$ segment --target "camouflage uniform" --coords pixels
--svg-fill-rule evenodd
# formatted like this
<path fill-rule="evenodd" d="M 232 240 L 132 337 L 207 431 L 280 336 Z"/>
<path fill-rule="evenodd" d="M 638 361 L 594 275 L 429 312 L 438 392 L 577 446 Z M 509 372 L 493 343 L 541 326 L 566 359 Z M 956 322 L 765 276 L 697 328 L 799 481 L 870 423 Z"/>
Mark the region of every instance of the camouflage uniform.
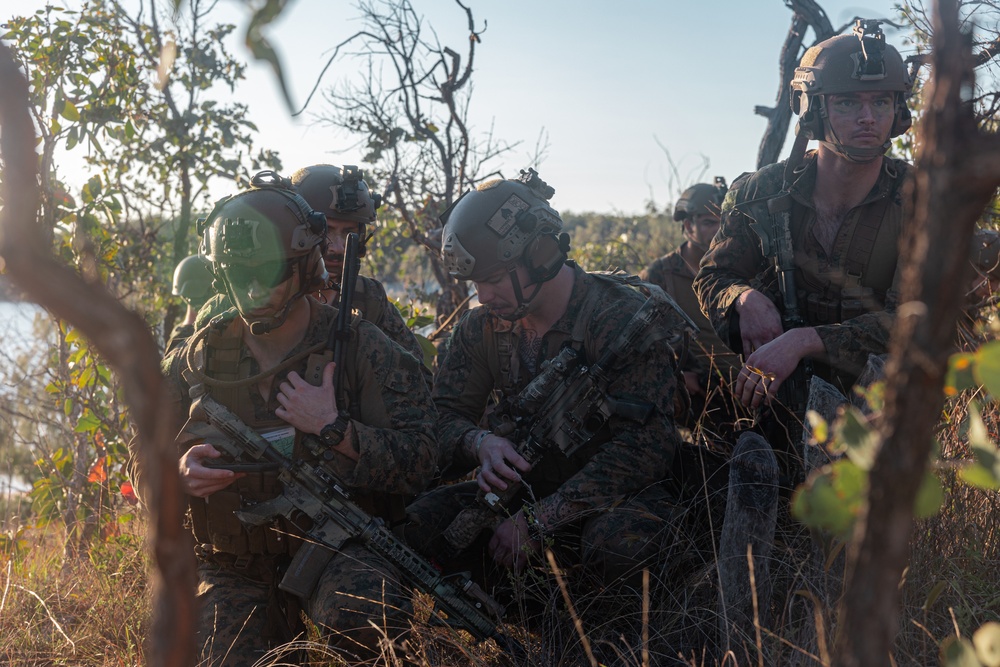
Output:
<path fill-rule="evenodd" d="M 190 498 L 189 516 L 198 546 L 201 614 L 199 625 L 203 664 L 253 665 L 267 649 L 290 639 L 288 629 L 295 627 L 299 607 L 322 629 L 327 629 L 332 647 L 363 656 L 376 652 L 380 633 L 370 626 L 386 627 L 391 638 L 407 629 L 408 592 L 399 585 L 400 578 L 388 565 L 356 543 L 348 542 L 329 562 L 309 599 L 302 599 L 277 591 L 283 568 L 298 545 L 299 530 L 281 518 L 271 526 L 247 530 L 231 515 L 233 511 L 281 493 L 275 473 L 252 473 L 206 499 Z M 354 429 L 358 462 L 337 455 L 331 462 L 360 506 L 392 523 L 403 517 L 403 498 L 423 490 L 434 476 L 439 455 L 432 433 L 435 410 L 426 389 L 417 360 L 390 341 L 372 324 L 358 319 L 347 355 L 343 378 Z M 213 325 L 208 335 L 206 375 L 219 379 L 242 379 L 260 373 L 256 362 L 240 339 L 240 327 L 227 318 Z M 275 375 L 266 402 L 254 385 L 222 390 L 206 383 L 208 392 L 255 428 L 283 423 L 276 416 L 278 386 L 292 369 L 304 376 L 306 358 Z M 163 360 L 178 421 L 186 417 L 188 381 L 181 373 L 187 368 L 187 346 Z M 287 359 L 326 341 L 337 311 L 310 298 L 311 322 L 303 341 L 290 352 Z M 199 440 L 193 420 L 188 422 L 177 438 L 181 453 Z M 299 439 L 313 435 L 297 433 L 292 457 L 305 454 Z M 141 497 L 143 490 L 141 471 L 133 469 L 132 479 Z M 200 344 L 201 335 L 187 343 Z"/>
<path fill-rule="evenodd" d="M 899 266 L 898 243 L 903 222 L 902 187 L 909 165 L 901 160 L 883 158 L 883 167 L 872 191 L 844 218 L 829 256 L 811 232 L 816 219 L 812 194 L 816 177 L 815 153 L 808 153 L 790 190 L 793 202 L 791 213 L 792 244 L 797 268 L 795 278 L 800 308 L 807 325 L 815 328 L 826 349 L 823 358 L 813 360 L 813 372 L 847 392 L 865 366 L 869 355 L 887 352 L 891 324 L 898 304 Z M 782 311 L 783 303 L 772 260 L 762 255 L 760 239 L 750 226 L 752 221 L 743 207 L 746 203 L 774 196 L 781 191 L 785 162 L 779 162 L 736 180 L 723 203 L 721 228 L 703 259 L 693 286 L 718 335 L 738 352 L 742 346 L 734 304 L 740 294 L 752 288 L 766 294 Z"/>
<path fill-rule="evenodd" d="M 616 372 L 607 392 L 611 397 L 652 404 L 653 410 L 646 424 L 613 415 L 603 431 L 569 459 L 554 452 L 543 457 L 523 479 L 538 515 L 561 505 L 572 509 L 563 524 L 545 529 L 573 532 L 577 544 L 568 550 L 607 583 L 636 572 L 674 541 L 671 531 L 672 495 L 660 482 L 668 477 L 679 438 L 673 422 L 673 400 L 677 385 L 672 350 L 664 341 L 658 341 L 641 357 L 630 359 Z M 537 358 L 531 360 L 514 351 L 510 358 L 510 381 L 504 378 L 503 361 L 493 342 L 496 331 L 512 331 L 517 338 L 520 326 L 492 315 L 487 308 L 476 308 L 464 315 L 453 331 L 449 349 L 436 377 L 433 397 L 440 413 L 437 431 L 443 448 L 453 456 L 452 469 L 468 471 L 479 462 L 470 460 L 461 445 L 465 433 L 478 428 L 493 392 L 519 393 L 537 373 L 542 362 L 555 356 L 565 344 L 570 344 L 576 323 L 593 304 L 581 345 L 587 363 L 596 361 L 643 303 L 644 297 L 627 287 L 602 281 L 574 266 L 575 284 L 565 313 L 543 337 Z M 434 539 L 475 496 L 475 482 L 437 488 L 410 505 L 407 536 L 416 548 L 431 551 Z M 568 546 L 558 536 L 556 548 Z"/>
<path fill-rule="evenodd" d="M 682 370 L 695 373 L 701 386 L 706 389 L 706 394 L 712 398 L 713 407 L 721 408 L 727 416 L 731 412 L 728 395 L 720 390 L 733 382 L 741 366 L 740 358 L 729 349 L 717 335 L 707 317 L 703 314 L 693 287 L 695 274 L 682 255 L 683 248 L 691 242 L 686 242 L 674 251 L 656 260 L 638 275 L 641 279 L 657 285 L 664 289 L 696 324 L 699 330 L 696 340 L 690 345 L 687 357 L 682 366 Z M 690 412 L 696 420 L 703 412 L 704 406 L 694 406 Z"/>

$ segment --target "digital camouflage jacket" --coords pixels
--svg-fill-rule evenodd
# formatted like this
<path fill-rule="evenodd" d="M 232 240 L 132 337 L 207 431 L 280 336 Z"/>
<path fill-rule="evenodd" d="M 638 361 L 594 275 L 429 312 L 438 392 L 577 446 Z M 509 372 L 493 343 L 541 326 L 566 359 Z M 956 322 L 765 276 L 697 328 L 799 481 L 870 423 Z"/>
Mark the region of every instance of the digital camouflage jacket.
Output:
<path fill-rule="evenodd" d="M 643 424 L 613 414 L 605 428 L 569 460 L 557 453 L 546 455 L 524 479 L 534 494 L 537 514 L 568 519 L 590 510 L 605 509 L 667 477 L 679 438 L 673 419 L 673 402 L 677 384 L 672 349 L 661 339 L 641 355 L 637 354 L 616 371 L 607 392 L 611 397 L 636 402 L 648 402 L 652 407 L 651 417 Z M 526 369 L 540 367 L 542 362 L 557 355 L 563 345 L 570 342 L 578 320 L 587 309 L 591 314 L 583 333 L 582 348 L 586 363 L 593 363 L 643 304 L 645 297 L 629 287 L 603 281 L 574 266 L 575 282 L 566 312 L 542 338 L 536 363 L 527 363 L 514 351 L 512 382 L 505 378 L 495 336 L 497 332 L 512 331 L 516 342 L 521 327 L 491 315 L 487 308 L 479 307 L 467 312 L 456 326 L 436 377 L 433 397 L 439 412 L 438 433 L 443 450 L 453 458 L 452 469 L 468 470 L 477 462 L 465 460 L 461 445 L 464 434 L 480 426 L 492 393 L 519 393 L 535 374 Z"/>
<path fill-rule="evenodd" d="M 816 177 L 816 152 L 810 152 L 796 171 L 797 176 L 792 185 L 791 234 L 796 266 L 795 279 L 800 309 L 807 325 L 815 328 L 825 347 L 825 355 L 814 363 L 814 372 L 848 390 L 866 364 L 868 355 L 886 353 L 891 325 L 898 304 L 899 268 L 898 244 L 903 224 L 902 186 L 909 166 L 905 161 L 884 158 L 880 175 L 866 198 L 846 215 L 828 255 L 812 232 L 816 219 L 812 195 Z M 699 300 L 721 338 L 737 351 L 741 346 L 739 331 L 734 329 L 736 299 L 752 287 L 767 296 L 783 311 L 783 304 L 772 259 L 763 255 L 759 236 L 751 226 L 754 221 L 750 214 L 753 204 L 781 192 L 785 162 L 779 162 L 739 178 L 730 189 L 723 204 L 721 227 L 703 261 L 693 284 Z M 756 220 L 766 226 L 769 220 Z"/>

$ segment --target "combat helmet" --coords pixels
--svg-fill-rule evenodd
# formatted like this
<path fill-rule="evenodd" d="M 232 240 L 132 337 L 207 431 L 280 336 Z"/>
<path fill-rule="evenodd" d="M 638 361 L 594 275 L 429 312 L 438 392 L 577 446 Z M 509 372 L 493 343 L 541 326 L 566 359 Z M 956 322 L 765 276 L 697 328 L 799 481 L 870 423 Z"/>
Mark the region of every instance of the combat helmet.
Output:
<path fill-rule="evenodd" d="M 215 293 L 212 286 L 213 280 L 210 260 L 200 255 L 196 254 L 186 257 L 176 265 L 173 277 L 172 294 L 180 297 L 194 309 L 198 309 Z"/>
<path fill-rule="evenodd" d="M 320 164 L 299 169 L 290 176 L 291 184 L 313 209 L 331 218 L 356 222 L 359 226 L 359 256 L 364 256 L 366 245 L 373 233 L 367 226 L 376 222 L 376 212 L 382 204 L 382 198 L 380 194 L 372 192 L 364 179 L 362 170 L 353 165 L 336 166 L 327 164 Z"/>
<path fill-rule="evenodd" d="M 724 177 L 719 176 L 714 178 L 714 184 L 698 183 L 686 189 L 677 201 L 674 210 L 673 217 L 674 221 L 683 221 L 700 214 L 707 214 L 720 215 L 722 203 L 728 188 Z"/>
<path fill-rule="evenodd" d="M 911 126 L 911 116 L 905 102 L 912 86 L 911 77 L 901 56 L 895 47 L 886 43 L 880 21 L 858 19 L 852 34 L 832 37 L 808 49 L 803 56 L 790 84 L 791 89 L 790 102 L 793 112 L 799 115 L 798 131 L 805 133 L 806 137 L 826 143 L 848 158 L 868 161 L 881 156 L 889 146 L 889 139 L 905 132 Z M 826 95 L 885 90 L 894 94 L 895 118 L 884 146 L 873 158 L 872 150 L 847 147 L 839 143 L 836 137 L 826 137 Z"/>
<path fill-rule="evenodd" d="M 442 259 L 449 273 L 456 278 L 478 282 L 488 278 L 503 270 L 510 274 L 519 306 L 507 319 L 518 319 L 522 317 L 541 285 L 554 277 L 566 261 L 569 248 L 568 235 L 561 233 L 563 223 L 558 213 L 548 202 L 555 190 L 541 180 L 534 169 L 527 169 L 516 179 L 497 179 L 486 182 L 462 195 L 440 218 L 444 226 L 442 236 Z M 531 283 L 536 286 L 534 294 L 524 299 L 516 272 L 518 265 L 524 265 Z"/>
<path fill-rule="evenodd" d="M 271 171 L 261 171 L 251 179 L 251 189 L 220 200 L 206 219 L 199 222 L 203 227 L 202 253 L 211 264 L 217 288 L 228 295 L 256 336 L 282 325 L 293 302 L 305 294 L 323 287 L 328 277 L 322 258 L 326 240 L 326 217 L 313 210 L 304 199 L 293 190 L 290 181 Z M 298 290 L 288 298 L 282 311 L 273 317 L 255 318 L 248 315 L 272 289 L 292 276 L 297 271 L 299 278 Z"/>

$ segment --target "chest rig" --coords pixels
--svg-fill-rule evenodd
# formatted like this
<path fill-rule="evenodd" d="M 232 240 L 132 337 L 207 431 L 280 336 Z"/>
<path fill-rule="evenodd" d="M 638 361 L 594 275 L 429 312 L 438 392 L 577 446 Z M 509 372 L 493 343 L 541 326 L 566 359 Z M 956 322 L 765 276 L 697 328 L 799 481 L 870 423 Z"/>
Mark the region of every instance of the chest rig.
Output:
<path fill-rule="evenodd" d="M 189 385 L 203 384 L 207 394 L 230 409 L 245 424 L 261 433 L 289 425 L 275 416 L 258 392 L 257 382 L 269 375 L 273 376 L 272 387 L 276 387 L 289 371 L 298 370 L 307 381 L 312 381 L 306 361 L 311 356 L 321 356 L 326 347 L 325 339 L 303 349 L 269 371 L 252 375 L 252 360 L 244 354 L 241 337 L 225 333 L 232 321 L 223 317 L 196 333 L 186 354 L 184 376 Z M 296 536 L 301 534 L 301 527 L 293 524 L 283 517 L 277 517 L 272 525 L 247 528 L 236 516 L 236 512 L 277 496 L 283 491 L 274 470 L 249 471 L 228 487 L 205 498 L 190 497 L 189 501 L 191 524 L 197 543 L 211 545 L 213 552 L 234 555 L 237 563 L 255 556 L 293 554 L 301 542 Z M 359 491 L 351 496 L 364 510 L 390 519 L 402 513 L 402 499 Z M 225 437 L 205 422 L 189 418 L 179 440 L 212 442 L 212 438 Z M 348 410 L 353 402 L 356 380 L 353 362 L 342 376 L 343 391 L 338 392 L 338 404 Z M 311 458 L 301 439 L 314 436 L 295 430 L 291 456 L 298 459 Z M 361 318 L 356 316 L 352 323 L 352 334 Z"/>
<path fill-rule="evenodd" d="M 656 299 L 668 315 L 666 326 L 650 328 L 636 346 L 636 353 L 643 353 L 654 341 L 666 339 L 674 355 L 674 368 L 679 380 L 677 393 L 686 397 L 680 369 L 686 357 L 690 336 L 698 332 L 698 328 L 669 295 L 659 287 L 640 280 L 637 276 L 613 273 L 587 273 L 595 280 L 579 308 L 570 334 L 561 341 L 555 339 L 555 349 L 546 349 L 546 358 L 553 359 L 563 347 L 570 347 L 577 353 L 580 364 L 587 365 L 594 363 L 603 351 L 586 349 L 585 341 L 587 330 L 597 309 L 613 301 L 615 291 L 625 286 L 645 292 L 647 298 Z M 525 371 L 519 352 L 520 325 L 498 318 L 488 318 L 488 329 L 484 338 L 489 366 L 495 380 L 494 399 L 499 405 L 505 398 L 518 396 L 534 377 Z M 542 458 L 525 478 L 539 496 L 549 495 L 591 459 L 600 445 L 613 436 L 606 424 L 590 441 L 568 458 L 556 452 Z M 629 417 L 623 413 L 619 417 Z"/>

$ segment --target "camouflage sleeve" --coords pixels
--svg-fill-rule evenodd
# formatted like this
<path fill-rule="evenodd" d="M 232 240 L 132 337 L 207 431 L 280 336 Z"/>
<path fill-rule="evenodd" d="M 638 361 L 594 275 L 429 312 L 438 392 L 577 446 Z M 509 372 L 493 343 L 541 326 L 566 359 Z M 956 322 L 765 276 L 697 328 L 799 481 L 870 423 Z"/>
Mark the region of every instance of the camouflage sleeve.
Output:
<path fill-rule="evenodd" d="M 538 518 L 546 528 L 550 529 L 572 520 L 582 512 L 608 508 L 624 498 L 668 477 L 674 453 L 681 442 L 674 423 L 673 401 L 677 385 L 672 352 L 664 341 L 659 341 L 642 354 L 629 359 L 617 370 L 608 390 L 609 396 L 619 400 L 651 404 L 653 409 L 645 424 L 613 414 L 608 425 L 611 437 L 579 471 L 563 483 L 555 493 L 539 501 L 536 505 Z M 635 308 L 623 308 L 621 298 L 596 315 L 585 342 L 588 356 L 599 355 L 635 312 Z"/>
<path fill-rule="evenodd" d="M 693 285 L 702 309 L 723 342 L 730 343 L 739 337 L 737 331 L 731 331 L 735 303 L 740 295 L 749 290 L 758 288 L 758 278 L 771 269 L 761 250 L 759 239 L 750 227 L 751 220 L 737 209 L 737 205 L 749 198 L 748 189 L 738 181 L 728 193 L 723 204 L 721 226 L 702 260 Z"/>
<path fill-rule="evenodd" d="M 664 266 L 663 257 L 651 263 L 649 266 L 640 271 L 639 276 L 641 280 L 655 284 L 666 290 L 665 284 L 666 282 L 666 276 L 664 272 Z"/>
<path fill-rule="evenodd" d="M 442 355 L 434 383 L 433 396 L 439 415 L 437 431 L 445 458 L 445 464 L 453 466 L 459 472 L 470 470 L 477 462 L 463 461 L 460 454 L 462 438 L 468 431 L 478 428 L 485 411 L 490 394 L 494 388 L 495 382 L 486 357 L 485 341 L 486 329 L 486 308 L 475 308 L 464 314 L 455 327 L 449 340 L 447 352 Z"/>
<path fill-rule="evenodd" d="M 424 490 L 437 474 L 439 453 L 434 434 L 436 411 L 422 377 L 421 364 L 410 354 L 391 341 L 373 324 L 361 320 L 357 329 L 357 352 L 353 355 L 354 365 L 350 372 L 354 393 L 357 397 L 357 410 L 351 415 L 358 458 L 356 462 L 337 456 L 333 465 L 348 485 L 373 491 L 402 494 L 412 494 Z"/>

